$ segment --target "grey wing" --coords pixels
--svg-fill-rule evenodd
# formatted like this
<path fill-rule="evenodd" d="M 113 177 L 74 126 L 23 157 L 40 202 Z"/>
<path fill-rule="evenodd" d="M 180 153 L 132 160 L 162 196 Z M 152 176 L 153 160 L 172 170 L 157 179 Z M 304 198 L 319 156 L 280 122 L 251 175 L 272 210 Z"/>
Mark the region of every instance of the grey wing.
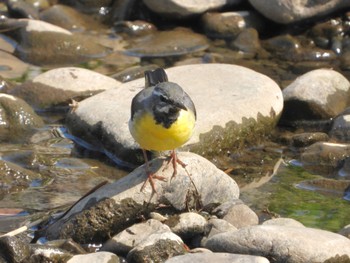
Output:
<path fill-rule="evenodd" d="M 135 96 L 132 100 L 131 107 L 131 120 L 133 120 L 133 118 L 136 112 L 143 109 L 148 102 L 154 88 L 155 87 L 150 87 L 142 90 L 138 93 Z"/>
<path fill-rule="evenodd" d="M 197 118 L 196 109 L 194 104 L 192 100 L 189 95 L 185 92 L 183 93 L 185 93 L 184 100 L 184 105 L 189 109 L 192 111 L 193 111 L 195 118 Z"/>

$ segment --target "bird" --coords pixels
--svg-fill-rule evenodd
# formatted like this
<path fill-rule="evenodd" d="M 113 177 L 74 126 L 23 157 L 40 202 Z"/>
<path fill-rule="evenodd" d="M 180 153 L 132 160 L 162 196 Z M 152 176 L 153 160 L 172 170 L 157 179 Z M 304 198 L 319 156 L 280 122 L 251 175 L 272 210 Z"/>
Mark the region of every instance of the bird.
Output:
<path fill-rule="evenodd" d="M 145 162 L 147 178 L 141 188 L 141 192 L 145 187 L 146 183 L 149 182 L 153 192 L 157 192 L 155 186 L 154 179 L 166 181 L 166 178 L 151 172 L 146 151 L 171 151 L 168 165 L 171 161 L 174 169 L 171 179 L 177 174 L 177 163 L 185 168 L 186 164 L 177 158 L 176 149 L 186 143 L 191 137 L 193 133 L 197 117 L 195 105 L 189 95 L 177 84 L 173 82 L 169 82 L 166 72 L 163 68 L 158 68 L 152 71 L 145 71 L 145 88 L 135 95 L 131 103 L 131 116 L 129 122 L 129 129 L 132 136 L 139 145 L 142 150 Z"/>

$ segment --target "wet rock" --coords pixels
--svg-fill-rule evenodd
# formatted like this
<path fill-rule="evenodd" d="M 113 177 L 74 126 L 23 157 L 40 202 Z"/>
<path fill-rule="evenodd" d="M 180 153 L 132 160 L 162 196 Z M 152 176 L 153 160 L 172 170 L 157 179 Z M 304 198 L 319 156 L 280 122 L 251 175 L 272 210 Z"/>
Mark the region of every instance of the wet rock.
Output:
<path fill-rule="evenodd" d="M 100 251 L 107 251 L 112 252 L 116 254 L 123 255 L 127 255 L 128 252 L 140 243 L 145 239 L 152 234 L 156 233 L 160 233 L 171 232 L 170 228 L 164 224 L 154 219 L 150 219 L 143 223 L 139 223 L 127 228 L 110 239 L 101 247 Z"/>
<path fill-rule="evenodd" d="M 309 72 L 299 77 L 291 84 L 283 90 L 283 94 L 285 105 L 281 120 L 296 120 L 325 119 L 334 117 L 345 109 L 349 104 L 347 97 L 350 91 L 350 83 L 344 76 L 334 70 L 326 69 L 317 69 Z"/>
<path fill-rule="evenodd" d="M 136 40 L 134 44 L 131 43 L 124 53 L 130 56 L 145 57 L 156 57 L 177 56 L 196 52 L 205 50 L 209 47 L 207 38 L 202 35 L 195 33 L 189 29 L 185 28 L 175 28 L 174 30 L 162 31 L 158 31 L 140 38 Z"/>
<path fill-rule="evenodd" d="M 210 37 L 229 38 L 234 38 L 245 29 L 250 28 L 261 29 L 262 22 L 256 14 L 252 12 L 248 11 L 241 11 L 239 12 L 223 12 L 225 13 L 211 12 L 205 13 L 202 17 L 202 21 L 205 33 Z"/>
<path fill-rule="evenodd" d="M 167 263 L 195 263 L 199 262 L 204 263 L 209 263 L 213 262 L 218 263 L 267 263 L 270 261 L 269 260 L 263 257 L 258 256 L 242 255 L 226 253 L 211 253 L 205 252 L 207 253 L 192 253 L 173 257 L 164 262 Z"/>
<path fill-rule="evenodd" d="M 226 5 L 230 5 L 237 4 L 241 2 L 241 0 L 210 0 L 212 1 L 204 0 L 199 2 L 194 0 L 168 0 L 160 2 L 155 0 L 145 0 L 144 2 L 148 8 L 149 8 L 154 12 L 167 17 L 184 18 L 195 15 L 201 14 L 206 12 L 206 11 L 218 9 Z"/>
<path fill-rule="evenodd" d="M 126 82 L 140 78 L 143 78 L 144 76 L 144 72 L 150 70 L 154 70 L 159 67 L 158 66 L 153 64 L 149 65 L 143 66 L 135 66 L 124 70 L 115 74 L 111 75 L 111 77 L 121 82 Z"/>
<path fill-rule="evenodd" d="M 68 109 L 68 104 L 72 103 L 72 99 L 78 100 L 78 101 L 102 91 L 118 87 L 120 83 L 112 78 L 103 75 L 87 69 L 71 67 L 66 67 L 64 68 L 58 68 L 50 70 L 37 76 L 31 80 L 27 81 L 11 90 L 10 93 L 22 98 L 37 109 Z"/>
<path fill-rule="evenodd" d="M 197 110 L 197 119 L 196 128 L 192 137 L 185 148 L 203 155 L 213 155 L 228 150 L 237 149 L 248 143 L 253 143 L 258 141 L 273 128 L 279 117 L 283 106 L 281 90 L 275 82 L 263 75 L 243 67 L 224 64 L 200 64 L 175 67 L 166 70 L 170 80 L 179 84 L 192 98 Z M 128 121 L 130 117 L 130 107 L 132 98 L 144 87 L 144 78 L 122 84 L 119 89 L 112 89 L 92 97 L 81 102 L 76 110 L 67 116 L 67 124 L 73 134 L 78 137 L 91 138 L 97 139 L 105 146 L 107 150 L 113 152 L 119 159 L 130 162 L 136 162 L 143 159 L 134 155 L 140 153 L 138 146 L 131 137 L 128 127 Z M 232 103 L 222 103 L 228 100 Z M 90 131 L 87 135 L 85 131 Z"/>
<path fill-rule="evenodd" d="M 274 219 L 270 219 L 263 222 L 262 225 L 276 225 L 280 226 L 295 227 L 306 227 L 303 224 L 296 220 L 291 218 L 272 218 Z"/>
<path fill-rule="evenodd" d="M 68 6 L 62 5 L 54 5 L 47 9 L 46 9 L 40 13 L 40 19 L 44 21 L 71 31 L 77 31 L 94 30 L 103 29 L 104 27 L 95 20 L 89 15 L 83 14 Z"/>
<path fill-rule="evenodd" d="M 246 205 L 244 204 L 235 204 L 230 207 L 222 218 L 237 228 L 241 228 L 247 226 L 254 225 L 258 225 L 259 221 L 258 217 L 255 212 Z"/>
<path fill-rule="evenodd" d="M 41 181 L 43 177 L 39 174 L 23 168 L 13 163 L 1 160 L 0 161 L 0 200 L 4 198 L 4 196 L 10 193 L 22 191 L 27 188 L 32 184 L 36 182 Z"/>
<path fill-rule="evenodd" d="M 140 36 L 153 33 L 157 30 L 156 26 L 148 22 L 140 20 L 135 20 L 137 21 L 122 21 L 114 23 L 114 24 L 113 28 L 116 33 L 125 33 L 130 36 Z"/>
<path fill-rule="evenodd" d="M 31 246 L 31 254 L 29 263 L 30 262 L 66 262 L 71 258 L 72 258 L 73 254 L 69 253 L 65 250 L 44 245 L 38 245 L 34 244 L 32 245 Z"/>
<path fill-rule="evenodd" d="M 348 144 L 330 143 L 322 142 L 318 142 L 306 148 L 304 152 L 301 154 L 301 158 L 302 162 L 308 165 L 319 165 L 330 166 L 335 168 L 339 165 L 341 161 L 350 156 L 350 145 Z"/>
<path fill-rule="evenodd" d="M 145 166 L 141 166 L 125 177 L 111 184 L 105 185 L 83 199 L 73 206 L 63 217 L 53 224 L 48 227 L 45 235 L 50 239 L 67 238 L 71 237 L 75 241 L 79 243 L 98 242 L 104 242 L 108 237 L 113 235 L 132 225 L 139 220 L 142 216 L 146 216 L 158 206 L 162 204 L 167 204 L 169 208 L 178 211 L 182 211 L 185 209 L 199 209 L 200 206 L 204 209 L 212 209 L 212 207 L 230 200 L 239 198 L 239 190 L 235 181 L 208 161 L 201 157 L 192 153 L 183 153 L 177 155 L 183 162 L 187 163 L 186 170 L 178 166 L 178 174 L 170 181 L 173 171 L 173 167 L 167 165 L 164 158 L 157 158 L 151 162 L 151 171 L 160 174 L 169 180 L 166 182 L 155 179 L 155 186 L 157 190 L 157 195 L 152 194 L 151 186 L 147 183 L 145 188 L 141 193 L 140 189 L 146 179 Z M 215 185 L 215 189 L 209 187 Z M 187 174 L 191 174 L 191 179 Z"/>
<path fill-rule="evenodd" d="M 71 258 L 66 262 L 69 263 L 78 263 L 85 262 L 104 263 L 117 263 L 121 262 L 118 257 L 114 254 L 109 252 L 98 252 L 96 253 L 92 253 L 84 255 L 76 255 Z"/>
<path fill-rule="evenodd" d="M 329 140 L 329 136 L 325 133 L 321 132 L 312 132 L 308 133 L 304 133 L 298 134 L 292 136 L 292 145 L 296 147 L 305 147 L 313 144 L 317 142 L 327 141 Z"/>
<path fill-rule="evenodd" d="M 82 35 L 74 35 L 67 30 L 50 24 L 43 21 L 24 19 L 4 19 L 0 21 L 0 27 L 6 34 L 15 39 L 18 43 L 14 54 L 22 60 L 40 66 L 47 66 L 70 65 L 76 63 L 80 63 L 88 61 L 92 59 L 101 58 L 110 53 L 110 49 L 106 48 L 101 45 L 96 43 L 93 39 Z"/>
<path fill-rule="evenodd" d="M 187 252 L 184 244 L 180 237 L 171 232 L 159 233 L 152 234 L 145 239 L 127 254 L 127 261 L 130 262 L 140 263 L 145 262 L 163 262 L 169 258 L 179 255 L 183 255 Z"/>
<path fill-rule="evenodd" d="M 330 14 L 336 11 L 349 6 L 350 4 L 341 0 L 324 1 L 302 2 L 297 3 L 291 0 L 279 0 L 269 1 L 253 0 L 249 0 L 253 7 L 267 18 L 272 20 L 278 23 L 287 24 L 311 18 L 315 19 L 320 16 Z"/>
<path fill-rule="evenodd" d="M 259 40 L 258 32 L 254 29 L 252 28 L 251 28 L 243 30 L 240 34 L 239 32 L 238 36 L 228 45 L 233 49 L 238 50 L 252 56 L 253 57 L 259 52 L 261 48 Z"/>
<path fill-rule="evenodd" d="M 342 142 L 349 142 L 350 140 L 350 108 L 348 108 L 345 110 L 333 119 L 330 131 L 329 132 L 330 137 Z"/>
<path fill-rule="evenodd" d="M 0 237 L 0 256 L 7 261 L 2 261 L 4 262 L 22 262 L 26 260 L 30 257 L 31 253 L 30 245 L 26 243 L 19 239 L 19 238 L 11 236 L 2 236 L 4 237 Z M 1 260 L 0 258 L 0 262 L 2 262 Z"/>
<path fill-rule="evenodd" d="M 193 237 L 204 233 L 204 229 L 207 222 L 205 218 L 202 216 L 196 213 L 192 212 L 187 212 L 189 213 L 184 213 L 175 216 L 166 221 L 165 224 L 167 224 L 175 234 L 179 235 L 180 237 L 184 239 L 188 239 Z"/>
<path fill-rule="evenodd" d="M 37 9 L 32 5 L 29 3 L 25 1 L 19 0 L 8 0 L 10 1 L 6 1 L 7 8 L 9 13 L 11 16 L 12 17 L 22 18 L 37 19 L 39 18 L 39 13 Z"/>
<path fill-rule="evenodd" d="M 273 258 L 275 262 L 322 262 L 337 255 L 350 255 L 350 240 L 340 235 L 330 232 L 322 230 L 303 227 L 291 227 L 271 225 L 261 225 L 242 228 L 238 230 L 215 235 L 206 241 L 206 247 L 216 252 L 222 252 L 237 253 L 264 256 L 268 258 Z"/>
<path fill-rule="evenodd" d="M 4 94 L 0 94 L 0 140 L 10 139 L 17 140 L 21 139 L 25 133 L 32 131 L 35 128 L 39 128 L 43 126 L 43 121 L 33 110 L 26 102 L 19 98 L 17 98 L 11 95 Z"/>
<path fill-rule="evenodd" d="M 86 252 L 82 247 L 82 246 L 75 242 L 71 239 L 66 239 L 62 240 L 55 240 L 46 242 L 45 245 L 51 247 L 59 248 L 64 250 L 70 253 L 75 255 L 78 254 L 85 254 Z"/>
<path fill-rule="evenodd" d="M 6 52 L 0 51 L 0 76 L 7 79 L 18 79 L 22 78 L 26 74 L 29 67 L 29 65 L 23 62 L 16 57 Z"/>

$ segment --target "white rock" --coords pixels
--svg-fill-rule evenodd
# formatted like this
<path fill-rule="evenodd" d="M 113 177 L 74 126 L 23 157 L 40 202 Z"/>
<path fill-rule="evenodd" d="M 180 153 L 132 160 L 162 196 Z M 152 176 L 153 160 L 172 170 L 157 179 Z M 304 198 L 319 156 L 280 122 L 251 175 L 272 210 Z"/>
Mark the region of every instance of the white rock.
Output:
<path fill-rule="evenodd" d="M 176 234 L 183 238 L 190 238 L 196 235 L 202 234 L 204 232 L 204 228 L 207 222 L 206 219 L 202 216 L 196 213 L 192 212 L 186 212 L 188 213 L 183 213 L 179 215 L 178 221 L 174 226 L 173 224 L 170 226 L 172 231 Z"/>
<path fill-rule="evenodd" d="M 190 149 L 201 154 L 220 152 L 224 149 L 231 149 L 247 136 L 246 128 L 252 131 L 257 128 L 255 135 L 259 137 L 260 133 L 269 132 L 278 119 L 283 107 L 282 93 L 278 85 L 271 79 L 266 76 L 241 66 L 222 64 L 204 64 L 200 65 L 188 65 L 171 68 L 166 70 L 170 81 L 178 83 L 192 98 L 197 110 L 197 121 L 194 134 L 187 144 Z M 105 146 L 118 155 L 122 159 L 130 158 L 130 151 L 135 150 L 139 147 L 130 134 L 128 127 L 130 115 L 131 100 L 144 86 L 144 78 L 123 84 L 117 89 L 108 90 L 81 102 L 73 114 L 68 115 L 67 124 L 71 129 L 72 133 L 81 133 L 88 128 L 90 137 L 94 132 L 94 128 L 98 127 L 100 133 L 104 134 Z M 257 117 L 265 119 L 261 122 Z"/>
<path fill-rule="evenodd" d="M 34 83 L 38 83 L 49 86 L 53 88 L 70 91 L 80 92 L 85 91 L 98 91 L 107 90 L 113 88 L 117 88 L 121 83 L 115 79 L 87 69 L 74 67 L 65 67 L 61 68 L 56 68 L 45 72 L 37 76 L 32 80 Z"/>
<path fill-rule="evenodd" d="M 306 227 L 303 224 L 296 220 L 291 218 L 275 218 L 267 220 L 261 224 L 264 225 L 278 225 L 282 226 L 297 227 Z"/>

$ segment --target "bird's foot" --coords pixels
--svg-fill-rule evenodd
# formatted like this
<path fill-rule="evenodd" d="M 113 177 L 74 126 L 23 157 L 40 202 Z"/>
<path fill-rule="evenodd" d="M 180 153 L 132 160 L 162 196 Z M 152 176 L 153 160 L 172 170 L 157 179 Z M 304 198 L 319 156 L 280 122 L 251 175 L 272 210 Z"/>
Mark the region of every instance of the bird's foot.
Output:
<path fill-rule="evenodd" d="M 157 175 L 156 174 L 147 172 L 148 177 L 143 184 L 140 190 L 141 192 L 143 191 L 145 187 L 147 182 L 149 182 L 152 188 L 153 193 L 157 193 L 154 180 L 168 181 L 167 180 L 165 177 Z"/>
<path fill-rule="evenodd" d="M 177 164 L 178 164 L 182 166 L 182 168 L 186 169 L 186 168 L 187 164 L 186 164 L 178 158 L 176 153 L 174 149 L 171 153 L 168 161 L 165 168 L 164 167 L 163 171 L 166 169 L 170 162 L 172 163 L 173 169 L 173 173 L 171 179 L 172 180 L 177 174 Z M 187 171 L 185 172 L 189 175 Z"/>

